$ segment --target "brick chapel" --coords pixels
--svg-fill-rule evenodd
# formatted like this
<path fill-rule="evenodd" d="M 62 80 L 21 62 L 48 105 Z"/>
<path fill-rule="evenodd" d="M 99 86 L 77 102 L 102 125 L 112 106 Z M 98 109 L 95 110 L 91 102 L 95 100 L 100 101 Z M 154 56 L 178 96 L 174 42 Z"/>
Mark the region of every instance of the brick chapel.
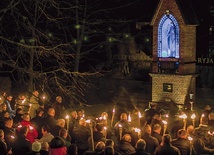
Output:
<path fill-rule="evenodd" d="M 172 102 L 178 105 L 183 105 L 191 100 L 194 101 L 195 97 L 194 95 L 196 91 L 196 79 L 197 75 L 196 70 L 196 29 L 199 23 L 194 12 L 193 8 L 188 0 L 160 0 L 160 1 L 153 16 L 150 24 L 153 28 L 153 51 L 152 70 L 150 74 L 152 81 L 152 102 Z"/>

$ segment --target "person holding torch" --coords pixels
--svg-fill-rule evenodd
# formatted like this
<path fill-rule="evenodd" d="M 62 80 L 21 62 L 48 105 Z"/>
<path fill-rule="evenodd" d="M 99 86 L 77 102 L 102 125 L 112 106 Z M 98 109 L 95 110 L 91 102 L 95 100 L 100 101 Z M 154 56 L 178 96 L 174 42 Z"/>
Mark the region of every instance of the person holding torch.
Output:
<path fill-rule="evenodd" d="M 124 134 L 130 134 L 131 132 L 131 126 L 129 122 L 128 121 L 128 115 L 126 113 L 122 113 L 120 116 L 120 120 L 115 124 L 114 128 L 115 134 L 119 143 L 120 139 L 121 136 L 122 138 Z M 122 128 L 122 134 L 120 137 L 120 131 Z"/>
<path fill-rule="evenodd" d="M 187 131 L 188 137 L 189 135 L 192 139 L 193 147 L 196 153 L 196 155 L 201 155 L 202 153 L 205 154 L 213 154 L 214 152 L 214 148 L 207 148 L 204 143 L 204 141 L 200 138 L 198 138 L 195 134 L 195 130 L 194 126 L 190 125 L 187 127 Z"/>

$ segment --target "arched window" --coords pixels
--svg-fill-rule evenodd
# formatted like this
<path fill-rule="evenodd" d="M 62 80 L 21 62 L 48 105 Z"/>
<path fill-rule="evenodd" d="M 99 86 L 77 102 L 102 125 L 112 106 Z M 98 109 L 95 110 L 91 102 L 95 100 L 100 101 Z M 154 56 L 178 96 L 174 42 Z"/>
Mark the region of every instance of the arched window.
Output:
<path fill-rule="evenodd" d="M 175 19 L 173 15 L 169 14 L 165 14 L 160 21 L 158 28 L 158 57 L 163 58 L 179 58 L 179 28 L 177 20 Z"/>

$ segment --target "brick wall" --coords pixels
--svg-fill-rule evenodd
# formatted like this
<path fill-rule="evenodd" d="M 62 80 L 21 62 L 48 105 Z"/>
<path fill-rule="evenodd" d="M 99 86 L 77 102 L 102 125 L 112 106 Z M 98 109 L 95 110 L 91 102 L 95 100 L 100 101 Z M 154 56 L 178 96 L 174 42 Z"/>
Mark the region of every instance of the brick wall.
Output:
<path fill-rule="evenodd" d="M 196 89 L 191 87 L 195 87 L 194 82 L 195 84 L 195 79 L 194 75 L 179 75 L 161 74 L 150 74 L 152 78 L 152 101 L 155 102 L 162 102 L 169 101 L 173 102 L 177 104 L 183 104 L 189 101 L 189 95 L 191 91 L 194 95 L 196 93 L 192 90 L 194 90 Z M 166 83 L 172 84 L 172 92 L 164 92 L 163 89 L 163 84 Z"/>
<path fill-rule="evenodd" d="M 175 0 L 161 0 L 152 20 L 151 24 L 153 27 L 153 55 L 152 72 L 150 75 L 152 78 L 152 101 L 157 102 L 164 102 L 169 101 L 174 102 L 177 104 L 184 104 L 189 101 L 189 95 L 191 91 L 194 95 L 196 88 L 195 89 L 196 83 L 195 85 L 196 79 L 196 25 L 186 25 L 183 17 L 181 11 L 177 5 Z M 165 74 L 159 73 L 158 66 L 158 43 L 157 45 L 158 39 L 158 26 L 161 19 L 166 12 L 166 10 L 169 10 L 169 13 L 173 15 L 177 21 L 179 26 L 179 65 L 178 69 L 176 73 L 170 74 Z M 163 84 L 165 83 L 172 84 L 173 88 L 172 92 L 163 92 Z"/>

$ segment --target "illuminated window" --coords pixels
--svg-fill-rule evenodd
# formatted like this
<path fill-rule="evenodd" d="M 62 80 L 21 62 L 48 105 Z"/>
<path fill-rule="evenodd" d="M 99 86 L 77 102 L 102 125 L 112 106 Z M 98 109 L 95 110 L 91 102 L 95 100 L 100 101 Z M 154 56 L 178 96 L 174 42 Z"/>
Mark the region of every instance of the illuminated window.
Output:
<path fill-rule="evenodd" d="M 179 58 L 179 28 L 177 20 L 175 19 L 173 15 L 169 14 L 165 14 L 160 21 L 158 28 L 158 57 L 167 58 Z"/>

